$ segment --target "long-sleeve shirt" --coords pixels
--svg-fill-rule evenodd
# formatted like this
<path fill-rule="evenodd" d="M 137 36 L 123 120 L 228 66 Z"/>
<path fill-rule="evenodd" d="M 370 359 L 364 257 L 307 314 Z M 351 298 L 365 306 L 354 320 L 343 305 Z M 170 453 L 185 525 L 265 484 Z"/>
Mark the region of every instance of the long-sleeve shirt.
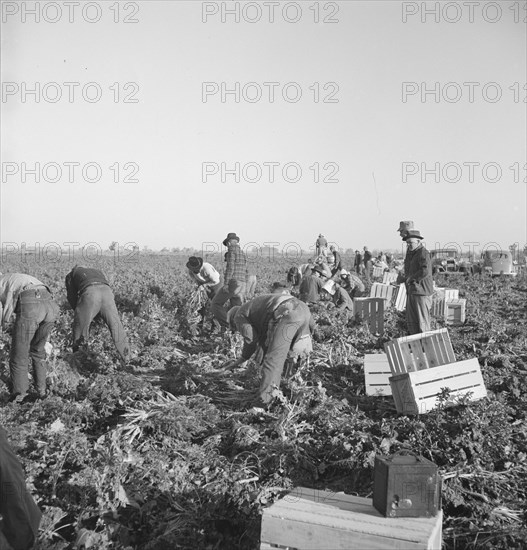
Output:
<path fill-rule="evenodd" d="M 334 303 L 338 309 L 347 309 L 353 312 L 353 302 L 347 291 L 344 288 L 340 287 L 336 289 L 335 293 L 332 298 Z"/>
<path fill-rule="evenodd" d="M 285 294 L 263 294 L 242 305 L 236 314 L 235 321 L 238 330 L 242 336 L 244 342 L 241 356 L 245 360 L 249 359 L 256 350 L 257 346 L 265 347 L 269 325 L 275 311 L 282 304 L 287 301 L 296 299 L 290 295 Z M 304 330 L 307 335 L 314 327 L 314 322 L 310 316 L 309 325 Z"/>
<path fill-rule="evenodd" d="M 45 286 L 41 281 L 29 275 L 17 273 L 12 274 L 7 274 L 0 277 L 0 316 L 2 327 L 5 327 L 11 318 L 15 309 L 20 293 L 32 286 Z"/>
<path fill-rule="evenodd" d="M 334 261 L 333 268 L 336 270 L 340 270 L 342 267 L 342 261 L 340 253 L 336 251 L 333 251 Z"/>
<path fill-rule="evenodd" d="M 341 277 L 342 282 L 342 286 L 344 287 L 346 291 L 353 291 L 356 287 L 360 292 L 364 292 L 365 286 L 360 278 L 352 273 L 351 273 L 345 277 Z"/>
<path fill-rule="evenodd" d="M 14 550 L 28 550 L 34 543 L 42 515 L 36 504 L 26 488 L 23 469 L 18 459 L 8 444 L 4 430 L 0 427 L 0 514 L 3 519 L 3 533 L 8 542 Z"/>
<path fill-rule="evenodd" d="M 199 272 L 196 273 L 189 269 L 188 271 L 191 278 L 200 286 L 202 285 L 213 286 L 220 282 L 220 274 L 210 263 L 204 262 Z"/>
<path fill-rule="evenodd" d="M 300 284 L 299 291 L 300 300 L 307 303 L 316 302 L 319 300 L 319 293 L 323 286 L 323 282 L 317 276 L 311 275 L 307 275 L 302 278 L 302 280 Z"/>
<path fill-rule="evenodd" d="M 433 285 L 432 268 L 430 256 L 425 247 L 421 245 L 413 251 L 408 250 L 404 261 L 407 293 L 415 295 L 424 295 L 429 296 L 433 294 Z"/>
<path fill-rule="evenodd" d="M 365 250 L 367 251 L 364 251 L 363 260 L 364 265 L 367 265 L 372 259 L 372 255 L 370 251 L 369 250 Z"/>
<path fill-rule="evenodd" d="M 224 284 L 228 284 L 230 280 L 235 280 L 241 282 L 245 282 L 246 278 L 247 261 L 245 255 L 238 244 L 229 245 L 228 250 L 225 256 L 225 259 L 227 263 L 224 274 Z"/>
<path fill-rule="evenodd" d="M 76 266 L 72 270 L 66 277 L 65 282 L 67 293 L 67 299 L 73 309 L 76 308 L 78 297 L 87 287 L 93 284 L 99 284 L 110 285 L 102 272 L 94 268 L 88 268 Z"/>

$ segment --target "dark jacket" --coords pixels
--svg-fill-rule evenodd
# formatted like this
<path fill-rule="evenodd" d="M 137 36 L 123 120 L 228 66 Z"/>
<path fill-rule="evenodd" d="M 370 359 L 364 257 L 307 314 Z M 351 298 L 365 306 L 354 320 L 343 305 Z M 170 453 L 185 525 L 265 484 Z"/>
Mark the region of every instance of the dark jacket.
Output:
<path fill-rule="evenodd" d="M 312 275 L 308 275 L 303 277 L 299 287 L 299 298 L 304 302 L 308 303 L 317 302 L 319 299 L 319 293 L 323 285 L 322 281 L 316 276 Z"/>
<path fill-rule="evenodd" d="M 405 274 L 405 281 L 408 294 L 429 296 L 434 293 L 433 288 L 432 266 L 430 256 L 427 250 L 422 245 L 413 251 L 408 250 L 406 255 L 404 264 Z"/>
<path fill-rule="evenodd" d="M 67 299 L 73 309 L 77 308 L 76 307 L 79 295 L 89 286 L 93 284 L 100 284 L 109 285 L 109 284 L 103 273 L 98 269 L 81 267 L 75 266 L 72 270 L 66 277 L 65 282 L 67 293 Z"/>
<path fill-rule="evenodd" d="M 26 550 L 32 547 L 35 541 L 42 514 L 27 490 L 22 467 L 18 459 L 8 444 L 4 430 L 0 427 L 0 514 L 3 519 L 2 533 L 14 550 Z"/>
<path fill-rule="evenodd" d="M 367 251 L 364 251 L 363 260 L 364 265 L 367 265 L 372 259 L 372 254 L 369 250 L 365 250 Z"/>

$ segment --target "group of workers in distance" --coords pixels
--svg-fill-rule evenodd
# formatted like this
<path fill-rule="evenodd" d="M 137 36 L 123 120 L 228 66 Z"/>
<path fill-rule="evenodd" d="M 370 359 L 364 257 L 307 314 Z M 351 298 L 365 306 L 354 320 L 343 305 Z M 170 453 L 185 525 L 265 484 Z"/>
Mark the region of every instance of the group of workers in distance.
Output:
<path fill-rule="evenodd" d="M 354 272 L 342 268 L 342 259 L 335 247 L 327 247 L 327 240 L 320 234 L 316 244 L 317 257 L 298 267 L 291 268 L 287 275 L 287 283 L 275 282 L 269 291 L 255 297 L 256 274 L 239 245 L 240 238 L 234 233 L 229 233 L 223 242 L 227 249 L 223 279 L 215 267 L 196 256 L 189 257 L 186 267 L 191 278 L 208 296 L 213 316 L 218 326 L 242 334 L 243 346 L 240 357 L 226 362 L 222 370 L 238 368 L 251 358 L 261 366 L 261 380 L 251 406 L 265 407 L 271 402 L 273 389 L 279 385 L 286 362 L 297 362 L 311 353 L 314 322 L 310 309 L 324 292 L 339 309 L 353 311 L 353 298 L 363 295 L 366 289 L 360 275 L 369 281 L 373 258 L 366 246 L 363 255 L 355 252 Z M 46 397 L 46 344 L 60 312 L 48 286 L 30 275 L 15 273 L 0 276 L 0 315 L 2 328 L 7 328 L 14 314 L 10 355 L 10 400 L 19 403 L 31 398 L 29 392 L 28 367 L 31 360 L 37 399 Z M 75 266 L 66 276 L 65 283 L 68 301 L 74 310 L 73 331 L 73 351 L 87 346 L 91 321 L 99 314 L 108 326 L 122 364 L 130 358 L 130 346 L 117 310 L 114 295 L 104 274 L 95 268 Z M 0 483 L 2 488 L 0 532 L 15 549 L 28 549 L 34 544 L 40 520 L 40 512 L 25 489 L 22 468 L 6 441 L 4 432 L 0 428 Z M 407 291 L 406 314 L 409 334 L 430 331 L 430 309 L 433 291 L 432 268 L 429 254 L 422 244 L 423 237 L 410 221 L 402 221 L 398 230 L 408 247 L 403 269 L 397 282 L 405 282 Z M 332 268 L 327 261 L 328 255 L 333 256 Z M 389 263 L 381 253 L 379 261 Z"/>

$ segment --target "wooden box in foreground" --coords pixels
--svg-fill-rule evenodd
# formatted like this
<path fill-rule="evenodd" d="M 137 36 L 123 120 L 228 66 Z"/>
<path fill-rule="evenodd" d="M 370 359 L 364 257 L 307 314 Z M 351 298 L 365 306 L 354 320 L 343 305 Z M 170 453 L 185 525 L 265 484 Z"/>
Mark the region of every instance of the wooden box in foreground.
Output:
<path fill-rule="evenodd" d="M 396 408 L 398 413 L 409 415 L 414 414 L 423 414 L 429 412 L 438 405 L 438 398 L 444 388 L 448 388 L 450 393 L 445 405 L 456 405 L 457 398 L 470 394 L 470 400 L 476 400 L 487 396 L 487 394 L 478 360 L 475 358 L 443 365 L 437 367 L 394 375 L 389 379 Z"/>
<path fill-rule="evenodd" d="M 301 550 L 440 550 L 442 533 L 442 512 L 431 518 L 384 518 L 372 505 L 371 499 L 299 487 L 285 497 L 263 511 L 260 550 L 269 550 L 273 548 L 285 548 Z"/>
<path fill-rule="evenodd" d="M 365 386 L 366 395 L 371 396 L 385 396 L 392 395 L 389 379 L 391 375 L 390 366 L 386 354 L 382 353 L 378 354 L 366 354 L 364 358 Z"/>

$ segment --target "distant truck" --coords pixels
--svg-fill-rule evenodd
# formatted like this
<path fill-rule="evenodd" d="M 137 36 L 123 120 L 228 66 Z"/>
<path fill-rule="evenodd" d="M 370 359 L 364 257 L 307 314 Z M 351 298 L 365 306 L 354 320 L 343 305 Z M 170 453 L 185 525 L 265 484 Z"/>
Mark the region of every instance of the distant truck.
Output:
<path fill-rule="evenodd" d="M 481 259 L 483 273 L 493 276 L 505 275 L 508 276 L 517 276 L 517 271 L 515 266 L 514 266 L 512 253 L 507 250 L 488 250 L 484 252 L 483 251 Z"/>
<path fill-rule="evenodd" d="M 433 274 L 441 273 L 445 274 L 454 273 L 459 273 L 467 275 L 470 275 L 474 273 L 474 267 L 470 261 L 461 258 L 459 253 L 456 248 L 432 249 L 430 253 L 432 264 L 432 270 Z"/>

